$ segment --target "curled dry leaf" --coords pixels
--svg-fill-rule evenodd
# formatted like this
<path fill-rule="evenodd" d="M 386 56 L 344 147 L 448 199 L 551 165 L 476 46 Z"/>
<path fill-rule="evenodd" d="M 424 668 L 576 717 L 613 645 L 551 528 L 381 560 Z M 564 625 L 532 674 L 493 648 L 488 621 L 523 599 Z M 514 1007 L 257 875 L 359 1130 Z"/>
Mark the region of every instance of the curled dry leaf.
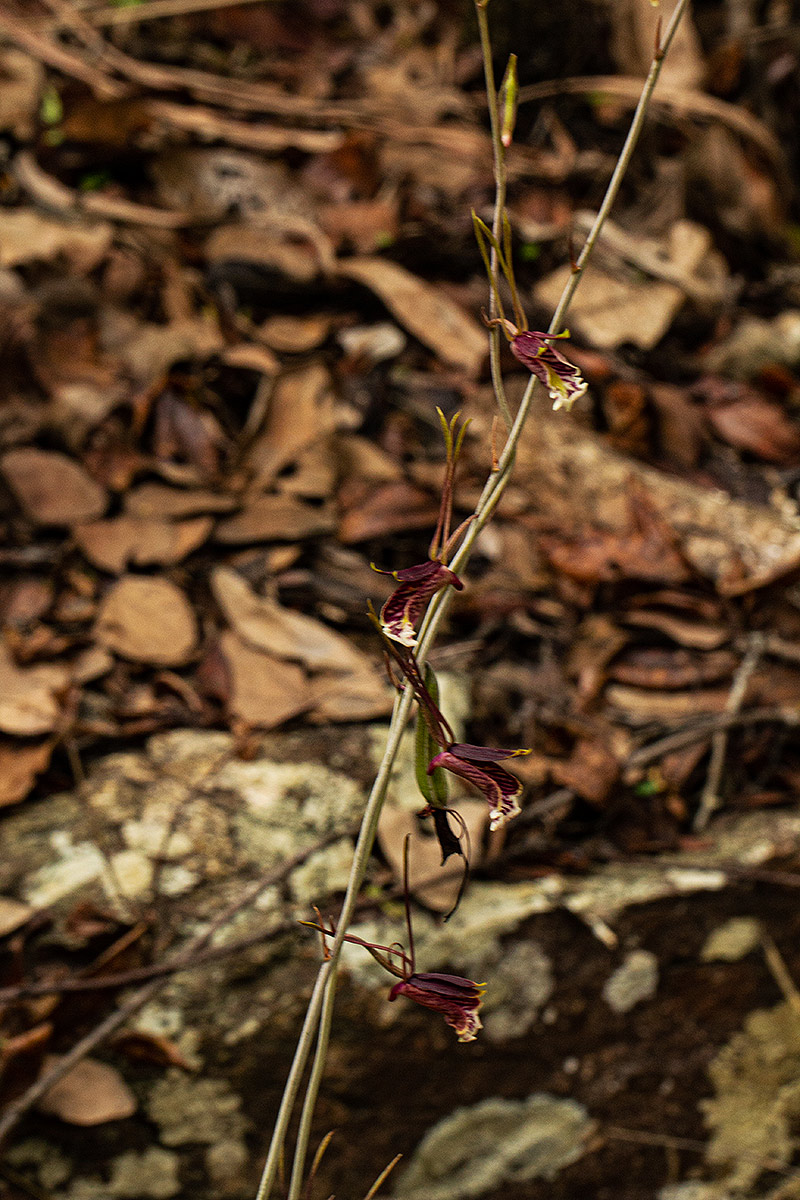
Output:
<path fill-rule="evenodd" d="M 258 330 L 260 336 L 270 349 L 283 353 L 306 353 L 319 347 L 327 337 L 331 327 L 331 318 L 323 314 L 313 314 L 306 316 L 276 315 L 266 320 Z"/>
<path fill-rule="evenodd" d="M 69 671 L 64 667 L 52 664 L 22 668 L 17 667 L 6 647 L 0 643 L 0 730 L 12 735 L 33 737 L 51 732 L 56 727 L 60 714 L 59 694 L 64 692 L 69 682 Z M 39 761 L 39 756 L 35 754 L 28 767 L 32 770 Z M 46 764 L 46 760 L 35 770 L 41 770 Z M 23 770 L 21 778 L 25 778 L 28 772 Z"/>
<path fill-rule="evenodd" d="M 182 666 L 190 660 L 197 642 L 197 625 L 193 611 L 183 591 L 170 581 L 159 577 L 126 576 L 110 588 L 103 600 L 93 633 L 100 643 L 121 656 L 135 661 L 160 666 Z"/>
<path fill-rule="evenodd" d="M 123 515 L 109 520 L 95 522 L 75 528 L 74 537 L 81 550 L 94 566 L 114 574 L 121 574 L 128 566 L 171 565 L 181 561 L 201 545 L 209 535 L 213 524 L 212 517 L 201 516 L 177 522 Z"/>
<path fill-rule="evenodd" d="M 337 267 L 338 272 L 370 289 L 380 298 L 399 323 L 444 361 L 463 368 L 472 376 L 477 374 L 489 350 L 485 330 L 441 289 L 418 278 L 399 265 L 377 257 L 365 257 L 340 261 Z"/>
<path fill-rule="evenodd" d="M 34 447 L 21 447 L 4 454 L 0 467 L 10 487 L 28 516 L 39 525 L 67 526 L 96 519 L 104 514 L 107 504 L 106 491 L 74 460 L 58 452 L 40 450 Z"/>
<path fill-rule="evenodd" d="M 182 360 L 204 360 L 223 349 L 224 342 L 216 320 L 206 316 L 192 316 L 163 325 L 135 323 L 120 340 L 117 352 L 138 386 L 146 387 L 167 373 L 174 364 Z"/>
<path fill-rule="evenodd" d="M 37 1105 L 40 1112 L 57 1117 L 68 1124 L 88 1127 L 126 1118 L 133 1115 L 137 1107 L 136 1099 L 118 1071 L 104 1063 L 88 1058 L 81 1061 L 48 1090 Z M 45 1070 L 50 1069 L 60 1061 L 60 1056 L 49 1056 L 45 1061 Z"/>

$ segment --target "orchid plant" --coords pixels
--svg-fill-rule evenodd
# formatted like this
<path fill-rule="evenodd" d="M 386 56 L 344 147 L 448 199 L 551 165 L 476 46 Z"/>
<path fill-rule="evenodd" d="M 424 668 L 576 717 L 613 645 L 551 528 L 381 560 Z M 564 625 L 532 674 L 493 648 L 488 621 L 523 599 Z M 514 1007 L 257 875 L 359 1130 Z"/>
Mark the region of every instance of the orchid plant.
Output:
<path fill-rule="evenodd" d="M 399 980 L 390 990 L 388 998 L 391 1002 L 401 995 L 423 1007 L 439 1013 L 458 1036 L 460 1043 L 474 1040 L 482 1024 L 478 1015 L 485 986 L 463 977 L 439 973 L 420 973 L 416 971 L 414 940 L 410 909 L 408 859 L 409 855 L 409 837 L 404 843 L 404 890 L 406 927 L 409 947 L 408 952 L 399 942 L 389 946 L 371 942 L 349 933 L 345 934 L 343 940 L 351 944 L 363 946 L 386 971 Z M 322 934 L 324 957 L 328 953 L 325 938 L 337 936 L 335 927 L 326 928 L 318 913 L 318 923 L 312 926 Z"/>
<path fill-rule="evenodd" d="M 489 0 L 475 0 L 485 74 L 496 186 L 492 227 L 474 215 L 475 232 L 489 279 L 489 349 L 493 390 L 508 433 L 501 454 L 492 456 L 492 469 L 473 514 L 451 535 L 454 474 L 467 423 L 449 422 L 440 414 L 447 454 L 439 518 L 426 561 L 391 573 L 398 585 L 375 618 L 390 660 L 402 677 L 380 765 L 365 808 L 345 896 L 337 922 L 315 924 L 323 939 L 324 952 L 278 1112 L 256 1200 L 269 1200 L 284 1159 L 286 1138 L 304 1077 L 305 1091 L 298 1122 L 287 1200 L 301 1200 L 316 1101 L 326 1061 L 334 1007 L 339 957 L 345 942 L 364 946 L 397 979 L 388 998 L 402 996 L 443 1015 L 462 1041 L 472 1041 L 480 1027 L 479 1010 L 484 986 L 457 975 L 416 972 L 408 902 L 406 919 L 410 949 L 368 943 L 348 932 L 366 872 L 392 770 L 413 705 L 418 705 L 416 779 L 435 826 L 443 856 L 464 851 L 449 821 L 458 817 L 447 805 L 447 773 L 457 776 L 477 787 L 488 800 L 492 828 L 512 818 L 519 808 L 520 782 L 500 763 L 526 750 L 501 750 L 458 743 L 439 706 L 437 685 L 426 660 L 454 592 L 463 588 L 462 576 L 478 535 L 491 517 L 510 479 L 516 452 L 538 382 L 544 384 L 555 408 L 568 408 L 587 390 L 578 370 L 551 344 L 561 333 L 563 319 L 616 196 L 635 147 L 666 54 L 689 0 L 678 0 L 662 38 L 659 26 L 653 59 L 626 140 L 595 219 L 546 332 L 529 330 L 513 274 L 512 233 L 506 209 L 506 155 L 512 140 L 518 97 L 514 56 L 500 88 L 496 89 L 487 14 Z M 512 354 L 530 370 L 531 378 L 515 413 L 510 412 L 500 366 L 500 331 L 508 338 Z M 504 279 L 511 293 L 515 321 L 505 317 L 499 280 Z"/>

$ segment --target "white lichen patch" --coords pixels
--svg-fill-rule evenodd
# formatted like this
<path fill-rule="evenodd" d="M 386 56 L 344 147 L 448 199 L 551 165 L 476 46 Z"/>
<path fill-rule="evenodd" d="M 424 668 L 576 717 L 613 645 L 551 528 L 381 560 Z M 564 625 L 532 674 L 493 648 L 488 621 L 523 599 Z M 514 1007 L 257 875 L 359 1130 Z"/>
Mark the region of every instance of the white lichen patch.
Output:
<path fill-rule="evenodd" d="M 241 1111 L 241 1099 L 224 1079 L 194 1079 L 178 1069 L 171 1069 L 152 1087 L 146 1106 L 149 1115 L 159 1128 L 161 1142 L 169 1147 L 197 1143 L 210 1145 L 222 1140 L 242 1140 L 247 1122 Z"/>
<path fill-rule="evenodd" d="M 525 1100 L 488 1099 L 471 1107 L 459 1108 L 432 1128 L 415 1151 L 409 1166 L 393 1189 L 396 1200 L 466 1200 L 510 1183 L 519 1183 L 538 1178 L 552 1179 L 562 1169 L 582 1156 L 593 1125 L 585 1109 L 576 1102 L 535 1093 Z"/>
<path fill-rule="evenodd" d="M 310 762 L 282 763 L 263 758 L 251 762 L 231 761 L 223 766 L 216 779 L 217 786 L 233 789 L 253 812 L 266 822 L 324 830 L 334 828 L 355 818 L 362 804 L 362 788 L 351 779 L 322 765 Z"/>
<path fill-rule="evenodd" d="M 732 962 L 739 961 L 759 946 L 762 941 L 762 929 L 759 921 L 751 917 L 739 917 L 730 919 L 711 932 L 701 951 L 701 960 L 706 961 L 721 961 Z"/>
<path fill-rule="evenodd" d="M 152 1147 L 141 1153 L 131 1151 L 120 1155 L 111 1165 L 111 1175 L 108 1182 L 83 1178 L 76 1179 L 67 1191 L 60 1193 L 60 1200 L 167 1200 L 182 1191 L 178 1175 L 179 1160 L 177 1155 L 160 1147 Z"/>
<path fill-rule="evenodd" d="M 486 1036 L 492 1041 L 500 1042 L 525 1034 L 532 1026 L 553 992 L 555 983 L 551 961 L 536 942 L 524 941 L 504 950 L 496 963 L 487 968 L 486 974 L 491 976 L 491 986 L 487 989 L 482 1016 Z"/>
<path fill-rule="evenodd" d="M 148 857 L 136 850 L 124 850 L 111 855 L 101 881 L 111 902 L 149 898 L 154 874 L 154 864 Z"/>
<path fill-rule="evenodd" d="M 294 871 L 291 878 L 291 890 L 296 902 L 306 905 L 313 901 L 321 899 L 335 891 L 342 891 L 346 889 L 353 858 L 353 841 L 348 838 L 336 842 L 311 857 Z"/>
<path fill-rule="evenodd" d="M 123 824 L 122 829 L 123 838 L 130 849 L 137 850 L 152 857 L 169 860 L 179 860 L 189 854 L 193 847 L 191 840 L 185 831 L 172 829 L 169 821 L 152 815 L 145 819 L 128 821 Z M 148 806 L 151 812 L 154 806 Z"/>
<path fill-rule="evenodd" d="M 753 1011 L 747 1019 L 743 1030 L 732 1037 L 708 1068 L 715 1090 L 714 1098 L 700 1102 L 713 1135 L 707 1151 L 707 1159 L 718 1170 L 724 1168 L 724 1180 L 728 1190 L 737 1194 L 747 1194 L 768 1164 L 770 1170 L 780 1170 L 792 1161 L 800 1144 L 797 1133 L 800 1116 L 800 1017 L 790 1004 L 782 1003 L 771 1009 Z"/>
<path fill-rule="evenodd" d="M 44 1189 L 51 1191 L 67 1181 L 72 1173 L 73 1169 L 71 1162 L 52 1145 L 40 1138 L 30 1138 L 8 1148 L 4 1154 L 5 1160 L 12 1166 L 18 1168 L 32 1168 L 35 1172 L 39 1182 Z"/>
<path fill-rule="evenodd" d="M 65 831 L 57 830 L 50 835 L 50 843 L 56 859 L 32 873 L 24 883 L 23 894 L 26 901 L 35 908 L 48 907 L 100 877 L 106 868 L 106 859 L 98 847 L 88 841 L 73 843 L 71 835 Z"/>
<path fill-rule="evenodd" d="M 623 962 L 613 973 L 606 982 L 603 989 L 603 997 L 611 1009 L 618 1013 L 627 1013 L 639 1003 L 652 997 L 657 989 L 659 976 L 658 961 L 655 955 L 645 950 L 634 950 L 627 955 Z"/>

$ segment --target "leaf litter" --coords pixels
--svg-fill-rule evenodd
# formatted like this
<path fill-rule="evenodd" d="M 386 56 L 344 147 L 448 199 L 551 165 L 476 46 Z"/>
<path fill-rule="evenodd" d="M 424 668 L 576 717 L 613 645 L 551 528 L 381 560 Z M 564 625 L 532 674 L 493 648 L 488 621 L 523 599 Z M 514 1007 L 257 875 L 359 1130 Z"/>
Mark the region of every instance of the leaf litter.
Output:
<path fill-rule="evenodd" d="M 288 12 L 226 8 L 163 21 L 124 22 L 110 39 L 92 5 L 68 28 L 58 5 L 29 22 L 3 14 L 1 128 L 12 132 L 0 235 L 0 334 L 7 362 L 0 417 L 3 608 L 0 805 L 20 807 L 108 746 L 174 727 L 233 730 L 245 758 L 255 731 L 283 728 L 307 738 L 384 718 L 393 700 L 363 618 L 367 595 L 379 607 L 386 593 L 369 562 L 394 570 L 419 559 L 435 522 L 442 470 L 433 407 L 473 417 L 455 497 L 461 517 L 472 509 L 490 464 L 492 407 L 486 385 L 485 286 L 467 215 L 488 211 L 492 193 L 490 147 L 474 97 L 476 62 L 441 15 L 411 6 L 402 15 L 312 4 L 314 72 Z M 642 173 L 607 229 L 572 312 L 574 354 L 591 388 L 574 418 L 537 411 L 496 524 L 481 535 L 475 573 L 453 606 L 441 658 L 470 681 L 469 738 L 530 747 L 522 817 L 505 844 L 484 846 L 480 805 L 471 824 L 475 859 L 511 881 L 550 878 L 628 856 L 679 853 L 691 840 L 716 736 L 726 737 L 721 809 L 792 808 L 800 766 L 795 736 L 800 637 L 794 581 L 800 564 L 797 285 L 786 192 L 797 105 L 782 102 L 780 46 L 771 38 L 749 40 L 769 99 L 754 94 L 734 54 L 716 75 L 721 49 L 699 15 L 669 65 Z M 617 6 L 604 33 L 610 62 L 554 63 L 529 128 L 509 154 L 510 206 L 526 298 L 547 309 L 600 186 L 635 76 L 651 52 L 655 14 Z M 13 1029 L 9 1075 L 40 1065 L 51 1035 L 32 1008 Z M 397 882 L 402 838 L 417 818 L 394 814 L 375 879 Z M 751 630 L 765 634 L 764 651 L 736 712 L 729 705 Z M 2 936 L 23 936 L 28 907 L 3 894 Z M 789 1134 L 777 1145 L 756 1137 L 754 1154 L 791 1162 Z M 79 1119 L 83 1102 L 75 1092 L 58 1114 Z M 509 396 L 515 402 L 525 381 L 510 363 Z M 428 889 L 427 904 L 443 912 L 447 898 Z M 100 1121 L 125 1107 L 100 1104 Z M 536 39 L 547 58 L 552 29 Z M 701 90 L 713 73 L 720 95 Z M 748 243 L 761 238 L 757 268 Z"/>

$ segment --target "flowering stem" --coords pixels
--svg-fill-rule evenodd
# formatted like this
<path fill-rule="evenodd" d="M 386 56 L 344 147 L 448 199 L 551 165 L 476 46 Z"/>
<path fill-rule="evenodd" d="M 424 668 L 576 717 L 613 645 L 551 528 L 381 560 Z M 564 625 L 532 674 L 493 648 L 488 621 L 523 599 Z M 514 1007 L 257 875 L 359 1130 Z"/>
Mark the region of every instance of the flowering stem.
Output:
<path fill-rule="evenodd" d="M 414 699 L 411 687 L 406 687 L 396 700 L 389 727 L 385 751 L 364 811 L 346 892 L 328 959 L 321 964 L 308 1007 L 275 1125 L 267 1159 L 256 1200 L 268 1200 L 277 1174 L 289 1122 L 317 1031 L 317 1047 L 301 1114 L 288 1200 L 299 1200 L 313 1114 L 326 1057 L 335 994 L 337 965 L 365 875 L 393 766 Z M 606 219 L 612 207 L 639 136 L 660 69 L 689 0 L 679 0 L 663 38 L 657 49 L 626 139 L 594 223 L 554 313 L 547 333 L 557 333 Z M 497 466 L 488 479 L 464 538 L 450 566 L 456 573 L 466 566 L 476 539 L 494 511 L 510 477 L 518 442 L 529 411 L 537 380 L 533 375 L 527 386 Z M 435 594 L 421 623 L 416 659 L 423 666 L 451 600 L 452 587 Z M 487 81 L 495 160 L 499 162 L 498 149 L 502 152 L 485 8 L 488 0 L 476 0 Z M 499 231 L 503 212 L 495 212 L 495 225 Z"/>
<path fill-rule="evenodd" d="M 495 183 L 495 193 L 493 231 L 496 241 L 500 240 L 502 217 L 505 210 L 507 181 L 506 158 L 506 149 L 503 144 L 498 107 L 498 98 L 494 75 L 490 35 L 487 12 L 488 0 L 475 0 L 482 54 L 488 108 L 489 112 Z M 490 368 L 493 388 L 498 406 L 508 430 L 512 428 L 512 418 L 505 392 L 500 363 L 500 332 L 494 325 L 490 331 Z M 495 247 L 490 247 L 490 279 L 497 279 L 497 253 Z M 490 287 L 490 318 L 497 317 L 498 305 L 494 290 Z"/>

